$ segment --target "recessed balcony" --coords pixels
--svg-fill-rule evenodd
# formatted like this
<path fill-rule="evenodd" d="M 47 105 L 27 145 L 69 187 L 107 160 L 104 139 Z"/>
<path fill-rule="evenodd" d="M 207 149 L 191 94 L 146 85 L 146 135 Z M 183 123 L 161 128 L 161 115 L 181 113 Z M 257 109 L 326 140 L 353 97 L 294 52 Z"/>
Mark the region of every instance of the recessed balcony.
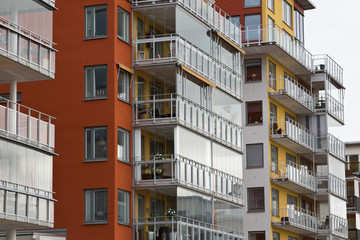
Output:
<path fill-rule="evenodd" d="M 21 82 L 53 79 L 55 74 L 55 54 L 56 50 L 53 48 L 54 43 L 20 26 L 15 24 L 0 16 L 0 63 L 2 67 L 0 70 L 0 83 L 7 83 L 10 81 L 16 81 Z"/>
<path fill-rule="evenodd" d="M 235 203 L 239 205 L 244 205 L 243 194 L 243 180 L 237 177 L 197 162 L 178 155 L 159 155 L 147 157 L 142 157 L 134 161 L 134 187 L 172 186 L 177 185 L 181 186 L 215 196 L 221 199 Z"/>
<path fill-rule="evenodd" d="M 329 56 L 325 54 L 321 55 L 314 55 L 313 58 L 313 62 L 314 72 L 325 72 L 329 74 L 336 82 L 339 86 L 339 87 L 344 88 L 343 85 L 343 69 Z"/>
<path fill-rule="evenodd" d="M 177 35 L 156 35 L 149 37 L 143 37 L 133 40 L 133 49 L 134 53 L 133 58 L 133 63 L 134 67 L 154 66 L 158 65 L 162 66 L 165 64 L 180 64 L 183 70 L 188 72 L 196 77 L 212 86 L 217 87 L 237 98 L 241 100 L 242 94 L 242 78 L 240 73 L 233 70 L 191 43 Z M 154 46 L 147 51 L 143 50 L 145 45 L 149 45 Z"/>
<path fill-rule="evenodd" d="M 276 227 L 281 229 L 299 234 L 312 234 L 317 233 L 318 227 L 318 218 L 316 214 L 307 210 L 298 207 L 294 205 L 284 205 L 278 209 L 272 209 L 273 216 L 272 217 L 272 225 Z"/>
<path fill-rule="evenodd" d="M 326 94 L 315 98 L 315 112 L 326 112 L 338 121 L 343 124 L 344 124 L 344 104 L 339 101 L 330 95 Z"/>
<path fill-rule="evenodd" d="M 308 114 L 313 112 L 314 100 L 312 95 L 310 91 L 298 82 L 289 76 L 280 76 L 280 78 L 274 79 L 271 76 L 269 80 L 270 84 L 269 91 L 269 96 L 276 101 L 280 102 L 280 103 L 294 112 L 298 114 Z"/>
<path fill-rule="evenodd" d="M 347 199 L 347 211 L 350 212 L 360 213 L 360 198 L 356 196 L 349 196 Z"/>
<path fill-rule="evenodd" d="M 297 153 L 310 153 L 314 152 L 314 137 L 312 133 L 306 128 L 293 120 L 289 118 L 285 118 L 280 121 L 270 123 L 270 139 L 287 148 L 292 150 Z"/>
<path fill-rule="evenodd" d="M 347 219 L 342 218 L 334 215 L 329 215 L 331 216 L 327 216 L 324 218 L 320 218 L 319 225 L 318 233 L 321 234 L 332 234 L 339 237 L 346 239 L 348 238 L 348 224 Z"/>
<path fill-rule="evenodd" d="M 316 185 L 317 183 L 315 175 L 313 172 L 306 169 L 302 169 L 299 165 L 290 161 L 280 161 L 279 165 L 272 165 L 271 168 L 272 172 L 271 173 L 271 180 L 273 183 L 301 194 L 313 193 L 316 192 Z"/>
<path fill-rule="evenodd" d="M 296 75 L 304 75 L 311 74 L 313 70 L 313 63 L 312 54 L 305 49 L 303 45 L 296 41 L 280 27 L 276 25 L 256 25 L 252 26 L 247 26 L 243 28 L 242 34 L 243 44 L 247 55 L 256 54 L 261 54 L 265 53 L 268 54 L 274 58 Z"/>
<path fill-rule="evenodd" d="M 133 125 L 137 127 L 175 124 L 179 124 L 214 140 L 222 144 L 241 152 L 243 151 L 242 134 L 242 128 L 238 125 L 186 98 L 178 94 L 165 94 L 163 95 L 155 95 L 135 98 L 133 102 L 134 108 L 133 119 Z"/>
<path fill-rule="evenodd" d="M 10 101 L 4 98 L 0 97 L 0 101 L 2 102 L 0 106 L 0 136 L 16 141 L 29 145 L 48 152 L 54 153 L 55 129 L 55 125 L 51 122 L 55 119 L 48 115 L 22 105 Z"/>
<path fill-rule="evenodd" d="M 347 199 L 346 181 L 338 177 L 331 174 L 328 174 L 328 176 L 318 176 L 317 179 L 317 193 L 321 194 L 324 193 L 331 193 L 345 200 Z"/>
<path fill-rule="evenodd" d="M 315 138 L 315 147 L 317 152 L 324 152 L 322 151 L 328 152 L 338 158 L 344 161 L 345 161 L 345 144 L 339 139 L 330 134 L 325 134 L 324 136 L 320 136 Z"/>

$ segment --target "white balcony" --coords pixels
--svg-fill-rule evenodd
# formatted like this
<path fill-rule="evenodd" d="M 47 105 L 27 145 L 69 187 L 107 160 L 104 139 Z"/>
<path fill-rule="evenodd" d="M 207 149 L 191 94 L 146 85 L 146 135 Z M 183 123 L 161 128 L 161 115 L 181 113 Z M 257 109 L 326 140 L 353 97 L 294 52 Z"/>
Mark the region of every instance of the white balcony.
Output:
<path fill-rule="evenodd" d="M 270 55 L 295 74 L 298 75 L 310 74 L 313 70 L 313 61 L 311 53 L 306 50 L 303 45 L 296 41 L 280 27 L 276 25 L 256 25 L 252 26 L 245 26 L 242 32 L 243 36 L 243 43 L 247 55 L 254 54 L 266 53 Z"/>
<path fill-rule="evenodd" d="M 346 181 L 338 177 L 331 174 L 328 174 L 328 176 L 321 176 L 317 177 L 317 192 L 321 194 L 322 193 L 331 193 L 345 200 L 347 200 L 347 198 Z"/>
<path fill-rule="evenodd" d="M 315 138 L 315 147 L 317 152 L 321 152 L 325 151 L 330 153 L 336 157 L 344 161 L 345 161 L 345 144 L 339 139 L 330 134 L 326 134 L 323 136 L 319 136 Z"/>
<path fill-rule="evenodd" d="M 166 0 L 132 0 L 132 2 L 134 7 L 151 6 L 166 5 L 173 4 L 177 4 L 181 6 L 191 14 L 214 30 L 220 35 L 224 37 L 234 44 L 240 49 L 242 45 L 241 34 L 241 28 L 240 23 L 231 20 L 231 16 L 227 14 L 214 4 L 210 1 L 202 0 L 174 0 L 170 1 Z"/>
<path fill-rule="evenodd" d="M 238 72 L 231 69 L 202 50 L 179 36 L 175 35 L 158 35 L 147 38 L 141 38 L 133 40 L 133 49 L 134 53 L 133 60 L 134 67 L 158 64 L 162 65 L 168 63 L 177 63 L 194 72 L 197 76 L 201 78 L 210 84 L 214 85 L 239 99 L 242 97 L 242 79 L 239 68 Z M 152 52 L 139 50 L 143 48 L 139 46 L 146 44 L 153 44 Z"/>
<path fill-rule="evenodd" d="M 319 222 L 319 228 L 318 233 L 321 234 L 332 234 L 339 237 L 346 239 L 348 239 L 348 224 L 347 219 L 344 219 L 340 217 L 334 215 L 330 215 L 320 219 Z"/>
<path fill-rule="evenodd" d="M 3 103 L 0 106 L 0 135 L 7 138 L 53 153 L 54 152 L 55 130 L 55 125 L 51 122 L 55 119 L 48 115 L 22 105 L 10 101 L 4 98 L 0 97 L 0 101 Z"/>
<path fill-rule="evenodd" d="M 179 124 L 210 138 L 222 144 L 232 148 L 238 151 L 243 151 L 242 128 L 238 125 L 186 98 L 178 94 L 166 94 L 164 95 L 159 95 L 147 96 L 139 98 L 135 98 L 133 102 L 134 107 L 133 120 L 134 126 L 149 126 L 175 124 Z"/>
<path fill-rule="evenodd" d="M 314 104 L 314 99 L 312 93 L 306 88 L 298 82 L 289 76 L 280 76 L 280 78 L 275 79 L 270 76 L 269 82 L 270 80 L 269 94 L 271 98 L 279 102 L 294 112 L 298 114 L 307 114 L 312 113 Z"/>
<path fill-rule="evenodd" d="M 284 230 L 300 234 L 312 234 L 317 233 L 318 227 L 318 218 L 316 214 L 307 210 L 299 208 L 294 205 L 284 205 L 278 209 L 272 209 L 272 225 L 278 228 L 284 229 Z"/>
<path fill-rule="evenodd" d="M 243 185 L 243 180 L 234 176 L 178 155 L 158 155 L 154 156 L 137 158 L 133 163 L 134 177 L 134 187 L 163 186 L 181 186 L 215 196 L 224 200 L 232 202 L 240 205 L 244 205 L 243 194 L 244 196 Z"/>
<path fill-rule="evenodd" d="M 314 152 L 314 137 L 312 133 L 307 128 L 303 126 L 291 119 L 286 118 L 279 121 L 270 123 L 270 138 L 274 141 L 283 146 L 292 150 L 297 153 L 310 153 Z"/>
<path fill-rule="evenodd" d="M 276 184 L 285 188 L 290 189 L 295 192 L 302 194 L 312 193 L 316 192 L 316 187 L 317 183 L 315 175 L 313 172 L 303 168 L 295 163 L 288 161 L 280 161 L 278 165 L 271 166 L 271 178 L 272 182 Z"/>
<path fill-rule="evenodd" d="M 315 112 L 327 112 L 334 118 L 341 123 L 344 124 L 344 104 L 340 102 L 333 97 L 329 94 L 325 94 L 315 99 Z"/>
<path fill-rule="evenodd" d="M 13 80 L 19 82 L 43 80 L 53 79 L 55 72 L 55 54 L 56 50 L 53 48 L 54 43 L 2 17 L 0 17 L 0 64 L 7 67 L 0 69 L 0 83 L 2 82 L 6 83 Z"/>
<path fill-rule="evenodd" d="M 343 88 L 343 69 L 329 56 L 325 54 L 321 55 L 314 55 L 313 58 L 313 63 L 314 71 L 317 72 L 327 72 L 339 85 L 339 86 Z"/>

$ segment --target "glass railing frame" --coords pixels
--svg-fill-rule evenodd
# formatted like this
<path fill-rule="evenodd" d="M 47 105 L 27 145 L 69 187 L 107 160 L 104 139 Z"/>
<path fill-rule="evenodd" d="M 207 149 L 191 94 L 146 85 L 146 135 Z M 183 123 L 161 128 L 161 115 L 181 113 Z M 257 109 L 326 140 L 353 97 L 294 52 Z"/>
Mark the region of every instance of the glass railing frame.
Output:
<path fill-rule="evenodd" d="M 330 173 L 326 176 L 318 175 L 317 178 L 317 191 L 318 193 L 325 192 L 329 192 L 345 200 L 347 200 L 347 193 L 346 180 L 341 179 L 333 174 Z M 323 183 L 325 180 L 325 186 Z M 321 185 L 318 183 L 321 182 Z"/>
<path fill-rule="evenodd" d="M 332 214 L 329 214 L 331 215 L 319 219 L 319 228 L 318 232 L 321 233 L 326 232 L 324 233 L 328 233 L 347 239 L 348 237 L 348 223 L 347 219 L 342 218 Z"/>
<path fill-rule="evenodd" d="M 315 137 L 315 150 L 318 152 L 326 151 L 345 162 L 345 143 L 328 132 L 327 134 L 321 135 Z M 322 139 L 325 140 L 325 145 L 323 148 L 323 143 Z"/>
<path fill-rule="evenodd" d="M 341 66 L 332 59 L 329 55 L 325 54 L 321 54 L 317 55 L 313 55 L 313 62 L 314 72 L 321 71 L 325 71 L 338 83 L 342 86 L 343 86 L 343 70 Z M 316 63 L 319 61 L 321 63 Z"/>

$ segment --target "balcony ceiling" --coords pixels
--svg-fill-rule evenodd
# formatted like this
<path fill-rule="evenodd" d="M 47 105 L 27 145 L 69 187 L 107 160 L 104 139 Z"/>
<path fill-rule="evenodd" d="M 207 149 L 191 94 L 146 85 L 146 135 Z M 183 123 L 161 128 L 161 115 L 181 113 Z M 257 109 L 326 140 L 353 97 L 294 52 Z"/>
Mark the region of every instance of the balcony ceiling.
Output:
<path fill-rule="evenodd" d="M 309 0 L 297 0 L 297 2 L 305 9 L 303 10 L 308 10 L 315 9 L 316 7 L 314 3 L 313 3 Z"/>
<path fill-rule="evenodd" d="M 311 110 L 307 108 L 303 105 L 285 93 L 276 92 L 274 93 L 269 94 L 271 98 L 280 103 L 297 114 L 311 114 L 312 112 Z"/>
<path fill-rule="evenodd" d="M 52 226 L 45 226 L 34 224 L 29 223 L 25 222 L 11 220 L 3 219 L 4 215 L 0 215 L 0 230 L 17 229 L 17 230 L 26 229 L 33 229 L 48 228 Z M 15 215 L 14 218 L 16 218 Z"/>
<path fill-rule="evenodd" d="M 287 137 L 287 135 L 271 135 L 270 139 L 286 148 L 290 149 L 295 152 L 301 154 L 307 153 L 311 153 L 314 151 L 309 148 Z"/>
<path fill-rule="evenodd" d="M 290 182 L 288 178 L 274 178 L 276 179 L 272 179 L 272 182 L 277 185 L 283 187 L 287 189 L 289 189 L 297 193 L 304 194 L 309 194 L 314 193 L 314 190 L 311 190 L 311 188 L 307 188 L 299 185 L 291 181 Z"/>

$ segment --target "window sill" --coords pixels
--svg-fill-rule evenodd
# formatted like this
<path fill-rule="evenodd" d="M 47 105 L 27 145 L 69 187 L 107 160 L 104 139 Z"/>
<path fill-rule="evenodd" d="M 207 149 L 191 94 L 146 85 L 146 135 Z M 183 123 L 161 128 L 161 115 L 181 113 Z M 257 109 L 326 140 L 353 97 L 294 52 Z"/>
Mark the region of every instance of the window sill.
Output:
<path fill-rule="evenodd" d="M 102 36 L 98 36 L 90 37 L 84 37 L 84 41 L 90 40 L 105 39 L 109 37 L 106 35 Z"/>
<path fill-rule="evenodd" d="M 109 98 L 106 96 L 104 97 L 93 97 L 89 98 L 91 97 L 87 98 L 84 98 L 83 101 L 87 101 L 102 100 L 106 100 Z"/>
<path fill-rule="evenodd" d="M 130 41 L 128 42 L 120 38 L 118 34 L 117 37 L 117 38 L 124 43 L 130 46 L 131 48 L 132 46 L 131 44 Z"/>
<path fill-rule="evenodd" d="M 283 20 L 283 23 L 287 26 L 292 30 L 294 29 L 290 26 Z M 288 33 L 292 38 L 294 37 L 292 36 Z"/>
<path fill-rule="evenodd" d="M 263 81 L 261 80 L 249 80 L 245 81 L 245 83 L 246 84 L 251 83 L 249 84 L 256 83 L 260 83 Z"/>
<path fill-rule="evenodd" d="M 261 169 L 265 167 L 263 166 L 259 166 L 255 167 L 247 167 L 245 168 L 251 170 L 254 169 Z"/>
<path fill-rule="evenodd" d="M 100 162 L 106 162 L 109 160 L 107 159 L 96 159 L 92 160 L 84 159 L 83 162 L 85 163 Z"/>
<path fill-rule="evenodd" d="M 256 8 L 261 7 L 261 3 L 260 5 L 250 6 L 244 6 L 244 9 L 252 8 Z"/>
<path fill-rule="evenodd" d="M 93 222 L 83 223 L 84 226 L 89 225 L 103 225 L 108 224 L 107 220 L 106 222 Z"/>

